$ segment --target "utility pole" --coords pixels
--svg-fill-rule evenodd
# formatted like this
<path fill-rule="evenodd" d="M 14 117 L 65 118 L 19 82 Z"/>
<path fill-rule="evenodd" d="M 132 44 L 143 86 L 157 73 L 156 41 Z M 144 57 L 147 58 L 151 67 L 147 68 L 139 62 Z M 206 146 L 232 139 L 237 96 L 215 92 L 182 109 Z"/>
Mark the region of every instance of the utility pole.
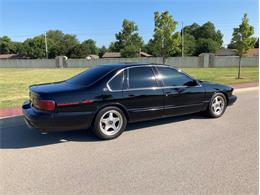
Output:
<path fill-rule="evenodd" d="M 182 23 L 182 57 L 184 57 L 184 33 L 183 20 Z"/>
<path fill-rule="evenodd" d="M 44 35 L 45 39 L 45 45 L 46 57 L 48 60 L 48 50 L 47 39 L 47 35 L 45 31 Z"/>

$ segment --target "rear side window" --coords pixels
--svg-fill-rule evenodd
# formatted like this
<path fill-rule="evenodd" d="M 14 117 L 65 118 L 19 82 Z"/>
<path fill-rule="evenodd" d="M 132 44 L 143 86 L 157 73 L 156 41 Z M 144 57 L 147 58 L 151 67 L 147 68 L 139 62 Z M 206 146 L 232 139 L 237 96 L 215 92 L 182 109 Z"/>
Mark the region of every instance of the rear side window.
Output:
<path fill-rule="evenodd" d="M 151 68 L 149 67 L 135 67 L 137 68 L 132 68 L 128 69 L 129 73 L 129 88 L 144 88 L 157 87 L 157 83 L 153 72 Z"/>
<path fill-rule="evenodd" d="M 174 69 L 167 67 L 157 67 L 159 73 L 159 77 L 163 82 L 165 87 L 166 86 L 186 86 L 190 84 L 193 80 L 184 74 Z"/>
<path fill-rule="evenodd" d="M 67 80 L 66 82 L 73 84 L 80 85 L 86 85 L 86 86 L 91 84 L 95 82 L 96 81 L 101 78 L 108 73 L 114 69 L 109 66 L 110 65 L 97 65 L 99 66 L 95 66 L 75 76 Z"/>
<path fill-rule="evenodd" d="M 122 90 L 123 81 L 124 71 L 122 71 L 114 77 L 108 84 L 111 90 Z"/>

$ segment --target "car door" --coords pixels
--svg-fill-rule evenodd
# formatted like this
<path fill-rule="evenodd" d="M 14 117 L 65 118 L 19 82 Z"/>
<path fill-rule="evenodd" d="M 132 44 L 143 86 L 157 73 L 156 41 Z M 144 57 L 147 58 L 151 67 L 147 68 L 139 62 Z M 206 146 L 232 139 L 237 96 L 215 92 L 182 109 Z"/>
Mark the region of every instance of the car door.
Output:
<path fill-rule="evenodd" d="M 160 88 L 157 81 L 155 77 L 154 71 L 152 66 L 138 66 L 136 67 L 131 67 L 127 68 L 127 72 L 125 82 L 125 88 L 123 91 L 124 103 L 123 103 L 129 113 L 129 117 L 131 121 L 138 121 L 155 118 L 159 117 L 163 115 L 163 110 L 164 106 L 163 104 L 164 98 L 164 94 L 163 89 Z"/>
<path fill-rule="evenodd" d="M 165 96 L 164 99 L 165 106 L 164 113 L 166 115 L 177 115 L 184 114 L 201 111 L 205 108 L 204 100 L 205 98 L 205 94 L 204 89 L 198 82 L 187 75 L 173 68 L 165 66 L 157 66 L 158 76 L 162 83 Z"/>

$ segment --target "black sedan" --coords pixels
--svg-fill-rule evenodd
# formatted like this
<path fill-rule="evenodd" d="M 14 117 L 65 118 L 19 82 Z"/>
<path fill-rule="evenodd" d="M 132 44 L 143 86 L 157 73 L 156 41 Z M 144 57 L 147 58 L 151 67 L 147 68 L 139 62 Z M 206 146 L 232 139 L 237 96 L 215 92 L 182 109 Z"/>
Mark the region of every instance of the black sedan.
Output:
<path fill-rule="evenodd" d="M 23 111 L 26 123 L 31 127 L 46 131 L 61 131 L 91 128 L 96 135 L 103 139 L 112 139 L 118 137 L 125 129 L 128 122 L 133 122 L 165 117 L 181 115 L 203 111 L 213 118 L 217 118 L 223 115 L 227 106 L 232 104 L 236 101 L 236 97 L 232 94 L 233 88 L 223 85 L 193 79 L 193 78 L 180 70 L 167 65 L 147 64 L 119 64 L 115 65 L 99 65 L 89 69 L 76 76 L 64 81 L 60 82 L 36 85 L 32 85 L 29 92 L 30 100 L 23 104 Z"/>

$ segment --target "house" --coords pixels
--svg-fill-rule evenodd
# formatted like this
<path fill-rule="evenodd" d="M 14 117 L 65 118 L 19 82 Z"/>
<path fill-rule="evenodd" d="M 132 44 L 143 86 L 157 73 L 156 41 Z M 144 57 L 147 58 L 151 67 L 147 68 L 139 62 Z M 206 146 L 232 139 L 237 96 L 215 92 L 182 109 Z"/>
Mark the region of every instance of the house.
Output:
<path fill-rule="evenodd" d="M 121 56 L 120 52 L 105 52 L 103 56 L 101 57 L 104 58 L 121 58 Z M 151 57 L 153 56 L 149 54 L 141 51 L 142 52 L 139 52 L 140 57 Z"/>
<path fill-rule="evenodd" d="M 245 55 L 245 56 L 249 57 L 252 57 L 259 56 L 259 48 L 253 48 L 249 49 Z"/>
<path fill-rule="evenodd" d="M 215 55 L 218 56 L 237 56 L 237 51 L 235 49 L 221 48 L 220 49 L 216 51 Z"/>
<path fill-rule="evenodd" d="M 24 56 L 19 54 L 0 54 L 0 59 L 24 59 Z"/>

